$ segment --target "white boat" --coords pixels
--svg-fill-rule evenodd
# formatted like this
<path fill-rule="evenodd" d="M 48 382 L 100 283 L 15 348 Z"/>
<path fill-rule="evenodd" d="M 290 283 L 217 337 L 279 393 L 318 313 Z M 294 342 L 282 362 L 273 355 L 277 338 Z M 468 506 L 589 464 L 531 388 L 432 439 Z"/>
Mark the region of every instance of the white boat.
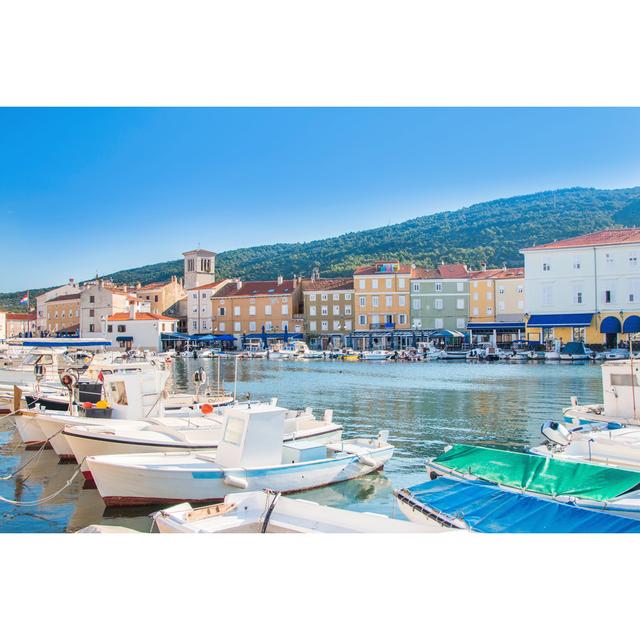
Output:
<path fill-rule="evenodd" d="M 236 493 L 226 496 L 223 503 L 194 509 L 189 503 L 181 503 L 152 514 L 155 523 L 160 533 L 439 533 L 447 530 L 433 521 L 420 525 L 374 513 L 358 512 L 321 505 L 307 500 L 290 498 L 264 491 Z"/>
<path fill-rule="evenodd" d="M 595 359 L 598 360 L 610 361 L 613 360 L 628 360 L 630 357 L 630 353 L 628 349 L 615 348 L 607 351 L 601 352 L 595 355 Z"/>
<path fill-rule="evenodd" d="M 455 350 L 453 349 L 449 350 L 445 349 L 440 352 L 438 359 L 445 360 L 464 360 L 468 357 L 469 350 Z"/>
<path fill-rule="evenodd" d="M 362 360 L 379 361 L 384 360 L 388 360 L 392 354 L 391 352 L 384 350 L 372 350 L 368 351 L 363 351 L 360 356 Z"/>
<path fill-rule="evenodd" d="M 640 368 L 638 359 L 620 361 L 616 360 L 605 362 L 601 365 L 601 372 L 603 396 L 604 403 L 580 404 L 574 395 L 571 399 L 571 406 L 563 409 L 563 422 L 570 427 L 578 427 L 584 425 L 606 423 L 615 426 L 640 426 Z"/>
<path fill-rule="evenodd" d="M 552 361 L 559 361 L 560 359 L 560 352 L 555 350 L 549 350 L 551 351 L 546 351 L 544 354 L 545 360 Z"/>
<path fill-rule="evenodd" d="M 223 435 L 215 454 L 195 453 L 175 453 L 128 455 L 90 456 L 86 461 L 97 488 L 107 506 L 153 504 L 167 504 L 179 502 L 212 502 L 223 499 L 228 493 L 269 489 L 278 492 L 294 492 L 356 478 L 382 468 L 392 456 L 394 448 L 387 441 L 387 432 L 381 432 L 377 438 L 356 438 L 328 444 L 299 441 L 284 442 L 286 410 L 269 406 L 253 406 L 249 408 L 231 408 L 227 410 Z"/>
<path fill-rule="evenodd" d="M 305 342 L 298 340 L 294 340 L 287 343 L 278 343 L 272 346 L 268 352 L 268 357 L 271 359 L 309 359 L 322 358 L 324 354 L 322 351 L 312 351 Z"/>

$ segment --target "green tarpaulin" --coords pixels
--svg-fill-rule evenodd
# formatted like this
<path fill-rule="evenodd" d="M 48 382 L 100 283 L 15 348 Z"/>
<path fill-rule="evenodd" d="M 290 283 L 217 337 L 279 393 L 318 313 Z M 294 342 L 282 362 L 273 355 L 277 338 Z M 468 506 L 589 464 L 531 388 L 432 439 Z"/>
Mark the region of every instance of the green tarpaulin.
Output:
<path fill-rule="evenodd" d="M 469 474 L 489 482 L 551 496 L 572 496 L 599 501 L 611 500 L 640 485 L 640 472 L 600 466 L 586 463 L 567 462 L 547 457 L 468 445 L 454 445 L 451 449 L 432 460 L 436 464 L 459 473 Z"/>

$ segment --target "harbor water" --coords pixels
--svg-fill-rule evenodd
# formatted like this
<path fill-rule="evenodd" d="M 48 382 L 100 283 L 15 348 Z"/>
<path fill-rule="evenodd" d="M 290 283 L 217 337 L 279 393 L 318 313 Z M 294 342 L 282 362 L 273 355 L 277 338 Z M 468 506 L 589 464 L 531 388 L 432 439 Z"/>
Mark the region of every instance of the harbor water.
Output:
<path fill-rule="evenodd" d="M 266 399 L 276 396 L 280 405 L 290 408 L 312 407 L 318 416 L 326 408 L 334 409 L 334 421 L 343 425 L 345 437 L 374 434 L 386 428 L 397 451 L 383 471 L 359 479 L 294 495 L 328 505 L 398 516 L 392 489 L 409 486 L 425 480 L 424 458 L 440 453 L 446 444 L 463 443 L 503 447 L 519 450 L 540 442 L 540 425 L 545 419 L 558 418 L 574 394 L 583 402 L 602 402 L 600 366 L 590 363 L 518 363 L 416 362 L 269 361 L 256 359 L 238 361 L 237 394 L 239 398 Z M 96 490 L 83 488 L 84 480 L 80 474 L 67 489 L 49 503 L 37 506 L 16 506 L 0 502 L 0 532 L 56 532 L 73 531 L 93 523 L 121 525 L 144 531 L 150 531 L 149 508 L 106 510 Z M 34 456 L 38 458 L 12 478 L 0 480 L 0 495 L 12 500 L 33 501 L 56 492 L 71 477 L 75 464 L 61 464 L 53 451 L 27 452 L 6 420 L 0 423 L 0 477 L 6 477 Z M 218 360 L 176 359 L 173 365 L 175 390 L 190 389 L 193 371 L 203 365 L 211 380 L 215 382 Z M 233 389 L 235 361 L 231 358 L 220 361 L 221 374 L 228 392 Z"/>

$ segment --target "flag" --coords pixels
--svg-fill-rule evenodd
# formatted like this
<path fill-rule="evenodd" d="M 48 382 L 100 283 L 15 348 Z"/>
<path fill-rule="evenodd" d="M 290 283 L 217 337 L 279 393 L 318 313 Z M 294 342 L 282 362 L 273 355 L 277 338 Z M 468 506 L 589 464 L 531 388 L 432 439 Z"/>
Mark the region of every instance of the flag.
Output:
<path fill-rule="evenodd" d="M 22 305 L 28 305 L 29 303 L 29 294 L 28 290 L 22 298 L 21 298 L 19 303 Z"/>

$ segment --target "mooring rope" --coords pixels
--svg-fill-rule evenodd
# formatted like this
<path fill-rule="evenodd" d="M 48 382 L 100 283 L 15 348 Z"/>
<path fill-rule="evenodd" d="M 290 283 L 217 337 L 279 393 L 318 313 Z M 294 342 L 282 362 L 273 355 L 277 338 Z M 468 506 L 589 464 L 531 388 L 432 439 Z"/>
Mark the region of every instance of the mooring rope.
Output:
<path fill-rule="evenodd" d="M 11 474 L 7 476 L 0 477 L 0 480 L 9 480 L 16 476 L 20 471 L 39 458 L 49 442 L 52 439 L 58 435 L 62 432 L 66 425 L 58 431 L 49 438 L 43 441 L 41 446 L 32 457 L 19 467 Z"/>
<path fill-rule="evenodd" d="M 54 499 L 69 487 L 73 482 L 81 469 L 82 461 L 75 469 L 73 474 L 61 488 L 52 494 L 41 499 L 30 501 L 17 501 L 6 498 L 0 495 L 0 502 L 11 504 L 17 506 L 37 506 L 48 502 Z"/>

